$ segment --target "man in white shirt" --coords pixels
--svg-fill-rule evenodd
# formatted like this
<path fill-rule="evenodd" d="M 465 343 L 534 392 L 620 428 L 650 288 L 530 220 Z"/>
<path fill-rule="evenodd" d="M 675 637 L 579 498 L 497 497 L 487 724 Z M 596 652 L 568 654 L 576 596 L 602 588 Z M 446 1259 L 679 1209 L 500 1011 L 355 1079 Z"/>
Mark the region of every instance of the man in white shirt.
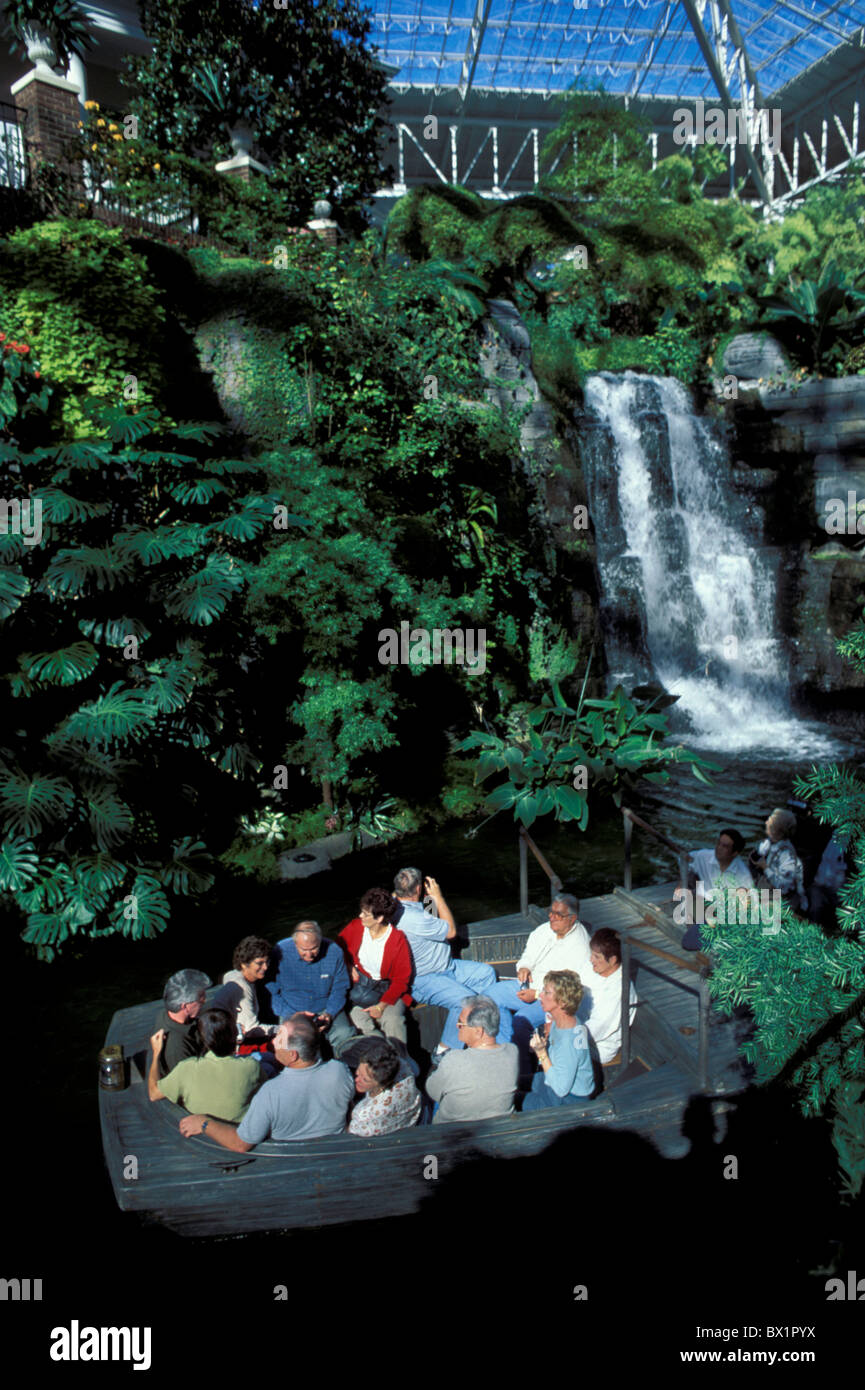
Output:
<path fill-rule="evenodd" d="M 622 997 L 621 948 L 619 935 L 610 928 L 600 928 L 590 939 L 590 954 L 592 973 L 587 981 L 578 1017 L 586 1026 L 596 1046 L 599 1059 L 602 1065 L 610 1064 L 617 1056 L 621 1047 L 621 1007 Z M 635 1017 L 637 996 L 633 982 L 631 981 L 629 1017 L 632 1026 Z"/>
<path fill-rule="evenodd" d="M 592 977 L 588 931 L 579 920 L 579 902 L 572 894 L 559 894 L 551 905 L 548 921 L 533 930 L 517 963 L 517 980 L 499 980 L 485 991 L 499 1007 L 501 1015 L 499 1042 L 514 1041 L 520 1050 L 523 1061 L 531 1063 L 532 1053 L 528 1043 L 534 1030 L 543 1025 L 546 1013 L 537 1001 L 545 976 L 549 971 L 574 970 L 585 985 Z"/>
<path fill-rule="evenodd" d="M 739 855 L 745 844 L 744 838 L 736 829 L 726 828 L 720 831 L 715 849 L 704 848 L 694 851 L 690 856 L 687 886 L 694 897 L 695 919 L 703 915 L 698 909 L 697 896 L 711 900 L 714 892 L 729 889 L 754 889 L 754 878 L 746 862 Z M 685 949 L 699 950 L 701 946 L 699 927 L 693 922 L 684 935 L 682 944 Z"/>

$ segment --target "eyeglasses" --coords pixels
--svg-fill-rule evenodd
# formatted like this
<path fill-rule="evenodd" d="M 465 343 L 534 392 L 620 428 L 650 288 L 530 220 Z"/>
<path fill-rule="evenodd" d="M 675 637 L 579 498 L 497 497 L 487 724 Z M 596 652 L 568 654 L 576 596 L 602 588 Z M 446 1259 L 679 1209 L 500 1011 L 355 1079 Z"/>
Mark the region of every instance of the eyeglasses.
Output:
<path fill-rule="evenodd" d="M 567 911 L 550 911 L 549 916 L 554 917 L 568 918 L 576 915 Z"/>
<path fill-rule="evenodd" d="M 458 1021 L 456 1025 L 458 1029 L 467 1028 L 471 1026 L 477 1026 L 475 1025 L 471 1025 L 467 1022 L 460 1022 Z"/>

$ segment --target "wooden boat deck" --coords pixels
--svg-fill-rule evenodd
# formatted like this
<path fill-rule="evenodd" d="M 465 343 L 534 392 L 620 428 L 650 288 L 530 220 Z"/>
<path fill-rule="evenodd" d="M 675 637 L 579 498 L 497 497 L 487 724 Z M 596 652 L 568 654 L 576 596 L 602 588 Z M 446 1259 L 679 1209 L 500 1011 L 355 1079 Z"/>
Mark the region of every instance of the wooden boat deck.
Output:
<path fill-rule="evenodd" d="M 156 1000 L 115 1013 L 105 1043 L 122 1043 L 131 1083 L 120 1092 L 98 1091 L 105 1157 L 118 1205 L 188 1235 L 232 1234 L 332 1224 L 417 1211 L 430 1190 L 429 1160 L 434 1159 L 440 1178 L 475 1154 L 505 1159 L 539 1154 L 562 1132 L 585 1124 L 635 1132 L 650 1140 L 667 1157 L 681 1157 L 690 1147 L 681 1132 L 684 1110 L 697 1090 L 697 975 L 683 967 L 694 960 L 657 924 L 645 920 L 647 907 L 670 904 L 674 884 L 639 890 L 639 906 L 617 892 L 584 901 L 580 914 L 588 927 L 633 928 L 632 974 L 640 1000 L 632 1033 L 632 1063 L 625 1074 L 617 1067 L 605 1068 L 605 1091 L 580 1105 L 462 1125 L 425 1126 L 370 1140 L 346 1135 L 295 1144 L 263 1143 L 246 1155 L 227 1151 L 205 1135 L 183 1140 L 177 1125 L 185 1112 L 168 1101 L 149 1102 L 145 1077 L 148 1043 L 160 1005 Z M 743 1084 L 731 1025 L 710 1015 L 709 1052 L 710 1091 L 723 1092 Z M 518 914 L 469 925 L 469 955 L 505 936 L 508 948 L 547 915 L 543 909 L 531 909 L 527 919 Z M 682 959 L 683 968 L 638 949 L 639 940 Z M 679 980 L 681 988 L 664 979 L 661 972 Z"/>
<path fill-rule="evenodd" d="M 684 929 L 673 921 L 675 880 L 626 893 L 622 889 L 580 901 L 580 917 L 590 933 L 606 926 L 618 932 L 630 929 L 632 946 L 631 974 L 639 999 L 636 1025 L 643 1059 L 651 1068 L 672 1060 L 685 1072 L 696 1077 L 698 1068 L 698 976 L 694 973 L 695 953 L 681 948 Z M 532 904 L 526 917 L 518 913 L 471 923 L 464 929 L 470 942 L 462 957 L 492 962 L 502 975 L 510 973 L 532 929 L 546 918 L 546 911 Z M 735 1090 L 742 1084 L 742 1060 L 737 1046 L 739 1026 L 709 1007 L 709 1088 L 714 1091 Z M 681 967 L 668 959 L 640 949 L 640 943 L 681 961 Z M 651 921 L 648 911 L 654 908 L 664 921 Z"/>

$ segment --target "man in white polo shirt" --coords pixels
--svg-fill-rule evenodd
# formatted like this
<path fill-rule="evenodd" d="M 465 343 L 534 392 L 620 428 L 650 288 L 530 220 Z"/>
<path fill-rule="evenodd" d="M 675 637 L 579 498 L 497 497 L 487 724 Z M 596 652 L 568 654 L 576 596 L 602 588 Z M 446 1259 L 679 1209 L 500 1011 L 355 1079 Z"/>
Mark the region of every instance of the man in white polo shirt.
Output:
<path fill-rule="evenodd" d="M 499 1007 L 501 1014 L 499 1042 L 514 1041 L 520 1050 L 522 1060 L 530 1065 L 532 1056 L 529 1041 L 535 1028 L 542 1026 L 545 1020 L 545 1013 L 538 1000 L 544 977 L 549 971 L 570 970 L 576 972 L 585 987 L 592 978 L 588 931 L 579 920 L 579 901 L 570 893 L 560 894 L 551 905 L 548 921 L 533 930 L 517 963 L 517 979 L 499 981 L 484 991 Z"/>

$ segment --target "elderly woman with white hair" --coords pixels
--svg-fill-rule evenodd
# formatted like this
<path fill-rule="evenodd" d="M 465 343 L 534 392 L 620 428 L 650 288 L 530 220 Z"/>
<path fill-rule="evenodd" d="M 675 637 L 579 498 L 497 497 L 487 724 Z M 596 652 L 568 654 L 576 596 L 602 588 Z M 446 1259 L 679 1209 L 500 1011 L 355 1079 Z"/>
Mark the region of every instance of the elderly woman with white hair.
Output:
<path fill-rule="evenodd" d="M 789 837 L 795 832 L 797 824 L 795 814 L 781 808 L 775 808 L 765 823 L 767 837 L 749 857 L 749 862 L 755 875 L 758 887 L 778 889 L 792 908 L 807 912 L 808 900 L 804 890 L 802 863 Z"/>

